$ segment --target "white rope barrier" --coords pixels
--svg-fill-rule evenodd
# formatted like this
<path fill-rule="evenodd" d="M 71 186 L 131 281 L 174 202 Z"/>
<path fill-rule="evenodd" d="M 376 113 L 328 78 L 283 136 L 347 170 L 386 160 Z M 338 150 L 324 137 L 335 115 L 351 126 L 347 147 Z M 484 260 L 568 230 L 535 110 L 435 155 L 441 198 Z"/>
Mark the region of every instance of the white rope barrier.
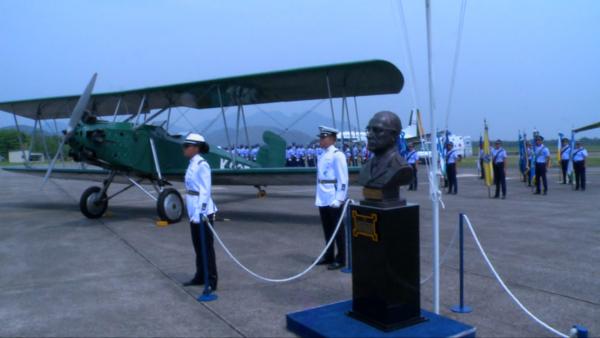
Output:
<path fill-rule="evenodd" d="M 334 231 L 331 237 L 322 251 L 319 256 L 315 259 L 311 265 L 301 272 L 290 277 L 277 279 L 273 278 L 265 277 L 253 271 L 240 262 L 230 251 L 221 239 L 206 216 L 203 216 L 205 222 L 217 241 L 232 260 L 241 268 L 253 276 L 259 279 L 267 282 L 280 283 L 288 282 L 299 278 L 303 276 L 316 266 L 321 259 L 332 244 L 344 220 L 348 205 L 354 201 L 347 199 L 343 206 L 342 212 Z"/>
<path fill-rule="evenodd" d="M 491 271 L 499 283 L 506 292 L 519 307 L 531 318 L 549 331 L 561 337 L 568 338 L 569 336 L 560 332 L 549 325 L 537 317 L 528 310 L 516 297 L 506 285 L 495 269 L 488 257 L 480 242 L 476 233 L 467 215 L 463 215 L 465 220 L 474 239 L 483 257 Z"/>

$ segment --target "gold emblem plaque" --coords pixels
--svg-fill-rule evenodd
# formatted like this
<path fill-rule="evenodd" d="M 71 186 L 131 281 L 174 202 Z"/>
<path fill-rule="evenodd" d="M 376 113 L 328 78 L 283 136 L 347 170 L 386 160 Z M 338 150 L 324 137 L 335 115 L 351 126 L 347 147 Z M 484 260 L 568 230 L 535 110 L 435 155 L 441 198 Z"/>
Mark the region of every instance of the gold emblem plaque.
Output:
<path fill-rule="evenodd" d="M 375 212 L 367 215 L 359 214 L 357 210 L 352 210 L 352 236 L 355 237 L 362 236 L 367 237 L 374 241 L 374 242 L 378 242 L 379 239 L 376 226 L 377 224 L 378 216 Z"/>

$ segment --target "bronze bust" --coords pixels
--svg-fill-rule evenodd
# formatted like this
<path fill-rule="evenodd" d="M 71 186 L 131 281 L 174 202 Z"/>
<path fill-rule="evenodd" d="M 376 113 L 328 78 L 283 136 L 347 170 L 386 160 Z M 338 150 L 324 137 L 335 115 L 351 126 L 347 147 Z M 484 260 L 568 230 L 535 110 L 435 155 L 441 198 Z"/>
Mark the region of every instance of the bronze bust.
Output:
<path fill-rule="evenodd" d="M 389 111 L 382 111 L 375 114 L 371 119 L 367 127 L 367 149 L 375 155 L 365 163 L 361 170 L 359 178 L 359 184 L 363 186 L 363 196 L 365 199 L 360 203 L 385 207 L 406 204 L 405 200 L 400 198 L 399 189 L 400 185 L 408 185 L 412 180 L 412 169 L 398 151 L 396 142 L 402 128 L 401 121 L 399 117 L 394 113 Z"/>

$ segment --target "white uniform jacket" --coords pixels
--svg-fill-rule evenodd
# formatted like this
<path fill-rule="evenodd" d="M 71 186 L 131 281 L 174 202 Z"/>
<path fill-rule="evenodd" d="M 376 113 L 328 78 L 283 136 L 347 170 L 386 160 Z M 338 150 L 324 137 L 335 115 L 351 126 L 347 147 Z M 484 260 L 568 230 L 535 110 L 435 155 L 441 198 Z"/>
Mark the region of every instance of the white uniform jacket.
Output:
<path fill-rule="evenodd" d="M 195 155 L 190 161 L 185 176 L 186 200 L 186 205 L 190 221 L 194 223 L 199 223 L 201 220 L 201 215 L 209 215 L 215 213 L 217 209 L 211 197 L 211 169 L 207 161 L 201 155 Z"/>
<path fill-rule="evenodd" d="M 318 158 L 317 169 L 316 200 L 315 204 L 319 207 L 330 206 L 336 200 L 343 201 L 347 198 L 348 182 L 348 169 L 345 155 L 333 145 L 323 151 L 322 155 Z"/>

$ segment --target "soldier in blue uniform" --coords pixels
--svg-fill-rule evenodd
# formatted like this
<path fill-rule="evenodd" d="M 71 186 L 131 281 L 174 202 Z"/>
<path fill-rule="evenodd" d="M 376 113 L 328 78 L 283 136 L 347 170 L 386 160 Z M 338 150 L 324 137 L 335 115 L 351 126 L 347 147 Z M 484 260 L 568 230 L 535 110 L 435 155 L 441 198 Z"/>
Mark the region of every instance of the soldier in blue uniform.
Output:
<path fill-rule="evenodd" d="M 260 147 L 257 143 L 252 149 L 250 153 L 251 160 L 255 162 L 257 161 L 258 151 L 259 153 Z"/>
<path fill-rule="evenodd" d="M 292 147 L 290 146 L 289 145 L 286 149 L 285 155 L 286 161 L 286 167 L 291 167 L 292 165 Z"/>
<path fill-rule="evenodd" d="M 316 152 L 315 145 L 308 147 L 307 152 L 307 166 L 310 167 L 315 167 L 316 161 L 315 161 L 317 153 L 316 155 Z"/>
<path fill-rule="evenodd" d="M 330 240 L 337 224 L 343 216 L 341 207 L 344 203 L 347 196 L 348 182 L 348 169 L 345 155 L 335 147 L 337 130 L 332 128 L 321 126 L 319 135 L 320 141 L 320 145 L 323 150 L 323 154 L 318 158 L 317 171 L 316 198 L 315 204 L 319 208 L 319 212 L 321 219 L 326 243 Z M 344 225 L 342 224 L 335 238 L 335 241 L 326 252 L 323 258 L 318 264 L 322 265 L 327 264 L 329 270 L 339 269 L 345 265 L 345 252 Z M 337 254 L 334 253 L 337 248 Z"/>
<path fill-rule="evenodd" d="M 369 153 L 366 144 L 364 144 L 362 145 L 361 154 L 361 164 L 365 164 L 367 161 L 369 157 Z"/>
<path fill-rule="evenodd" d="M 585 163 L 588 156 L 587 149 L 583 148 L 582 143 L 578 141 L 575 148 L 573 152 L 573 164 L 575 175 L 575 179 L 576 185 L 575 190 L 579 190 L 580 187 L 583 192 L 586 188 L 586 170 Z"/>
<path fill-rule="evenodd" d="M 213 290 L 217 289 L 218 278 L 212 232 L 207 227 L 203 217 L 207 217 L 214 225 L 215 214 L 217 210 L 211 196 L 211 169 L 208 162 L 201 156 L 209 152 L 209 147 L 203 136 L 195 133 L 190 133 L 186 138 L 183 144 L 183 153 L 190 161 L 185 176 L 186 200 L 186 205 L 190 222 L 190 227 L 192 240 L 196 256 L 196 272 L 193 278 L 189 281 L 183 284 L 184 286 L 199 285 L 204 285 L 206 276 L 209 284 L 208 287 Z M 203 266 L 205 261 L 208 266 Z M 204 275 L 206 270 L 208 276 Z M 201 238 L 204 237 L 204 244 Z"/>
<path fill-rule="evenodd" d="M 457 170 L 456 166 L 458 161 L 461 159 L 457 151 L 453 147 L 453 142 L 447 142 L 446 144 L 447 152 L 445 157 L 446 165 L 446 171 L 448 183 L 448 194 L 457 194 Z"/>
<path fill-rule="evenodd" d="M 300 167 L 304 167 L 306 166 L 305 163 L 306 150 L 304 146 L 303 145 L 299 145 L 299 146 L 297 149 L 297 166 Z"/>
<path fill-rule="evenodd" d="M 506 199 L 506 173 L 507 153 L 503 147 L 502 149 L 502 141 L 498 139 L 495 143 L 494 147 L 491 151 L 493 167 L 494 178 L 494 182 L 496 187 L 494 198 L 499 198 L 500 187 L 502 191 L 502 199 Z"/>
<path fill-rule="evenodd" d="M 568 165 L 570 157 L 571 152 L 571 148 L 569 144 L 569 139 L 567 138 L 562 138 L 561 142 L 562 144 L 560 151 L 560 154 L 561 162 L 560 162 L 562 174 L 562 184 L 567 184 L 567 175 Z"/>
<path fill-rule="evenodd" d="M 359 162 L 358 160 L 359 156 L 359 149 L 357 144 L 355 143 L 352 148 L 352 165 L 354 166 L 358 166 Z"/>
<path fill-rule="evenodd" d="M 414 145 L 412 142 L 408 144 L 408 151 L 405 156 L 405 158 L 407 162 L 413 169 L 413 180 L 411 184 L 409 186 L 408 190 L 412 190 L 416 191 L 418 187 L 417 172 L 417 166 L 419 158 L 418 154 L 415 148 L 414 149 Z"/>
<path fill-rule="evenodd" d="M 535 138 L 536 145 L 533 150 L 534 155 L 535 159 L 535 166 L 536 190 L 534 194 L 540 195 L 541 190 L 540 186 L 543 180 L 543 194 L 546 195 L 548 189 L 547 180 L 547 176 L 546 174 L 550 159 L 550 152 L 548 148 L 543 144 L 543 137 L 538 134 Z"/>

